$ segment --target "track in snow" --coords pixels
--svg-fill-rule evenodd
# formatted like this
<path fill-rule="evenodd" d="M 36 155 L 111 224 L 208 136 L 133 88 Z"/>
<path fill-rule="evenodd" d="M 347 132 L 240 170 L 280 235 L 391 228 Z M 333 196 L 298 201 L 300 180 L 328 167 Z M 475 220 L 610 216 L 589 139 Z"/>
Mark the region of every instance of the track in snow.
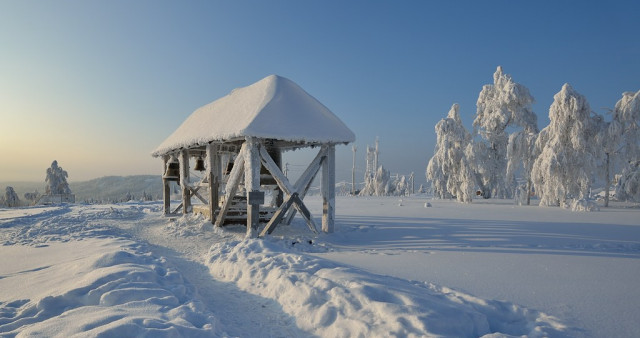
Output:
<path fill-rule="evenodd" d="M 119 223 L 119 226 L 137 240 L 149 243 L 154 254 L 165 257 L 169 263 L 178 268 L 180 272 L 197 290 L 200 299 L 218 320 L 222 331 L 229 336 L 246 337 L 254 336 L 273 337 L 304 337 L 313 335 L 298 328 L 295 323 L 295 318 L 285 313 L 276 301 L 249 293 L 238 288 L 235 284 L 218 281 L 210 275 L 208 267 L 202 261 L 212 243 L 223 241 L 234 235 L 226 231 L 224 236 L 210 228 L 204 229 L 190 229 L 191 234 L 176 236 L 172 231 L 182 226 L 178 223 L 173 229 L 169 219 L 162 217 L 158 218 L 152 217 L 134 222 Z"/>

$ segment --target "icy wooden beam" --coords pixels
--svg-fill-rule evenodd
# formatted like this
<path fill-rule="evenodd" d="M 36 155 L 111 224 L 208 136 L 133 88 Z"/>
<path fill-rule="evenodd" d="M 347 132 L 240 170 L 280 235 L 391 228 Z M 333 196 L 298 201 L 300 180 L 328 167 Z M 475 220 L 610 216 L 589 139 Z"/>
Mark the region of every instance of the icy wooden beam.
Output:
<path fill-rule="evenodd" d="M 290 183 L 287 177 L 282 173 L 268 153 L 264 148 L 260 147 L 260 153 L 263 165 L 264 165 L 274 178 L 281 190 L 288 195 L 283 204 L 278 209 L 272 218 L 262 231 L 260 236 L 271 233 L 283 218 L 287 211 L 292 205 L 297 211 L 301 213 L 306 221 L 308 226 L 312 232 L 317 233 L 317 229 L 308 209 L 306 207 L 300 198 L 298 193 Z"/>
<path fill-rule="evenodd" d="M 245 175 L 245 188 L 247 196 L 247 220 L 246 237 L 251 238 L 256 237 L 256 233 L 259 221 L 259 205 L 257 201 L 254 201 L 253 195 L 260 193 L 260 157 L 258 149 L 258 141 L 252 137 L 247 137 L 245 141 L 246 148 L 244 153 L 245 163 L 244 173 Z"/>
<path fill-rule="evenodd" d="M 303 174 L 297 180 L 295 185 L 295 189 L 299 194 L 300 199 L 303 200 L 305 197 L 309 189 L 312 182 L 316 176 L 318 172 L 321 167 L 320 166 L 326 154 L 326 148 L 321 148 L 317 155 L 307 168 Z M 297 209 L 290 209 L 288 213 L 283 219 L 284 224 L 290 224 L 296 213 Z"/>
<path fill-rule="evenodd" d="M 215 220 L 215 212 L 218 206 L 219 202 L 219 182 L 221 174 L 220 161 L 220 157 L 218 153 L 218 145 L 211 143 L 206 146 L 206 155 L 208 163 L 208 167 L 209 195 L 209 200 L 210 220 L 213 224 Z"/>
<path fill-rule="evenodd" d="M 237 156 L 227 182 L 226 187 L 225 199 L 221 207 L 215 223 L 216 226 L 221 227 L 222 226 L 228 210 L 231 204 L 231 201 L 236 192 L 241 178 L 244 171 L 244 154 L 246 150 L 246 144 L 245 142 Z"/>
<path fill-rule="evenodd" d="M 183 149 L 180 153 L 179 159 L 180 171 L 180 183 L 182 190 L 182 197 L 183 215 L 185 215 L 189 212 L 191 204 L 191 198 L 189 186 L 189 153 L 188 149 Z"/>
<path fill-rule="evenodd" d="M 326 233 L 330 233 L 334 232 L 335 204 L 335 145 L 329 144 L 322 147 L 326 149 L 326 157 L 322 164 L 322 176 L 321 191 L 323 203 L 322 231 Z"/>
<path fill-rule="evenodd" d="M 163 180 L 163 211 L 165 215 L 169 214 L 171 212 L 170 207 L 170 184 L 171 182 L 163 177 L 162 182 Z M 162 176 L 164 176 L 166 171 L 168 162 L 170 157 L 169 155 L 163 155 L 162 157 L 163 167 L 162 172 Z"/>

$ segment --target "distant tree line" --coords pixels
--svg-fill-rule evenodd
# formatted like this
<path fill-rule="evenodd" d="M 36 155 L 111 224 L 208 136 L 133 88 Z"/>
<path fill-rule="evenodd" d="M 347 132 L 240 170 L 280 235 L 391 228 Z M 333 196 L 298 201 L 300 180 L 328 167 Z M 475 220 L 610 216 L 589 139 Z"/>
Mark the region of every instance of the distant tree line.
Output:
<path fill-rule="evenodd" d="M 493 76 L 493 84 L 487 84 L 482 88 L 477 101 L 477 112 L 471 133 L 466 130 L 460 118 L 458 105 L 454 104 L 446 117 L 435 125 L 437 139 L 434 155 L 429 161 L 426 171 L 427 180 L 431 182 L 434 195 L 439 198 L 454 198 L 461 202 L 471 202 L 475 194 L 487 198 L 514 198 L 521 204 L 529 204 L 532 191 L 539 197 L 541 206 L 563 206 L 590 198 L 591 189 L 598 179 L 604 180 L 605 206 L 609 204 L 609 193 L 615 172 L 615 192 L 618 199 L 640 202 L 640 92 L 626 92 L 610 111 L 611 119 L 606 122 L 604 117 L 592 111 L 585 97 L 565 83 L 549 108 L 550 125 L 538 131 L 536 114 L 532 110 L 533 98 L 526 87 L 514 81 L 499 66 Z"/>

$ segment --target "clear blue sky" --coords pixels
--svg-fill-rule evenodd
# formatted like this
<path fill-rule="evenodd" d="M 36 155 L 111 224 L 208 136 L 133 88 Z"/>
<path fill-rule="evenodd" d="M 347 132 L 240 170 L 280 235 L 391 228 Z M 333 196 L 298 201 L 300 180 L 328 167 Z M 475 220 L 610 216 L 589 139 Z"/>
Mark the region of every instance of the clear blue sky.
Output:
<path fill-rule="evenodd" d="M 165 1 L 0 1 L 0 180 L 44 180 L 46 169 L 55 158 L 69 173 L 72 182 L 108 175 L 160 174 L 161 162 L 149 155 L 193 110 L 229 93 L 233 88 L 246 86 L 272 73 L 288 77 L 326 105 L 357 134 L 359 178 L 363 172 L 365 147 L 380 136 L 381 162 L 393 172 L 407 174 L 414 170 L 418 181 L 424 181 L 424 171 L 435 144 L 434 124 L 445 115 L 453 103 L 460 103 L 462 119 L 469 129 L 476 111 L 475 101 L 483 85 L 492 82 L 492 75 L 499 64 L 518 82 L 528 87 L 537 101 L 535 107 L 541 129 L 548 123 L 548 109 L 554 95 L 566 81 L 588 98 L 593 110 L 604 114 L 604 107 L 613 107 L 623 92 L 640 90 L 640 1 Z M 338 153 L 338 179 L 350 179 L 351 146 L 340 146 Z M 284 159 L 294 164 L 303 164 L 301 156 L 289 154 Z"/>

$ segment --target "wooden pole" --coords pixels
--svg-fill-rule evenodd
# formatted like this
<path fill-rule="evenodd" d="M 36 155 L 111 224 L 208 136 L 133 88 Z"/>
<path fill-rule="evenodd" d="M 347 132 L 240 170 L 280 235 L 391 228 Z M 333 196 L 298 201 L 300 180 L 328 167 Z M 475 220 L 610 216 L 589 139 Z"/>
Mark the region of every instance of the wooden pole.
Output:
<path fill-rule="evenodd" d="M 183 215 L 186 215 L 190 210 L 191 203 L 191 199 L 189 185 L 189 153 L 187 149 L 183 149 L 180 153 L 179 159 L 180 169 L 180 183 L 182 190 Z"/>
<path fill-rule="evenodd" d="M 228 178 L 226 185 L 225 192 L 225 197 L 215 222 L 215 225 L 219 227 L 222 226 L 228 210 L 231 204 L 231 201 L 237 190 L 240 181 L 241 175 L 244 171 L 244 154 L 246 150 L 246 144 L 245 142 L 237 156 Z"/>
<path fill-rule="evenodd" d="M 218 153 L 218 144 L 209 143 L 206 148 L 206 155 L 208 162 L 208 168 L 209 174 L 208 178 L 209 184 L 209 201 L 210 219 L 211 223 L 215 223 L 215 213 L 218 207 L 219 203 L 219 198 L 220 190 L 219 184 L 221 173 L 220 161 L 220 157 Z"/>
<path fill-rule="evenodd" d="M 261 164 L 259 152 L 259 144 L 257 139 L 252 137 L 247 137 L 246 140 L 247 148 L 245 154 L 245 186 L 247 197 L 247 220 L 246 237 L 251 238 L 257 237 L 257 231 L 259 223 L 259 202 L 253 197 L 260 193 L 260 168 Z"/>
<path fill-rule="evenodd" d="M 322 164 L 322 176 L 321 191 L 323 203 L 322 227 L 322 231 L 326 233 L 334 233 L 335 203 L 335 145 L 330 144 L 322 146 L 326 148 L 326 157 Z"/>
<path fill-rule="evenodd" d="M 162 177 L 163 185 L 163 211 L 165 216 L 171 212 L 170 207 L 170 184 L 171 182 L 165 179 L 164 175 L 166 171 L 168 162 L 170 157 L 169 155 L 164 155 L 163 157 L 162 155 L 163 165 Z"/>
<path fill-rule="evenodd" d="M 352 145 L 353 157 L 352 176 L 352 184 L 351 191 L 351 195 L 355 195 L 356 188 L 355 187 L 355 179 L 356 159 L 356 153 L 357 149 L 356 145 Z"/>

